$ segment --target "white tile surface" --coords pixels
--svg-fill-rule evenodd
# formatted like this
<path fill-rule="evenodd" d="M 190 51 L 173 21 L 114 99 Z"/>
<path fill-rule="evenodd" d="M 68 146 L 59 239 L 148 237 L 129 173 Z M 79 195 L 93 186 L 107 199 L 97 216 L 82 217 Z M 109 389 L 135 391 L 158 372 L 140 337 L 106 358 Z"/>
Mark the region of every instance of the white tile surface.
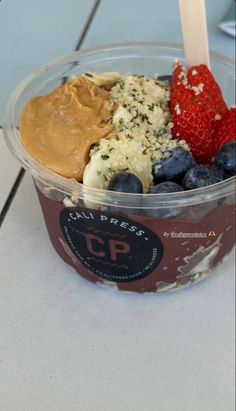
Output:
<path fill-rule="evenodd" d="M 16 161 L 11 154 L 4 140 L 3 134 L 0 128 L 0 213 L 2 209 L 9 194 L 14 183 L 20 168 L 19 164 Z"/>
<path fill-rule="evenodd" d="M 0 125 L 2 122 L 2 115 L 6 100 L 12 90 L 18 83 L 21 80 L 39 66 L 48 62 L 52 59 L 73 50 L 75 46 L 89 14 L 96 0 L 4 0 L 3 0 L 0 3 L 0 64 L 1 68 L 0 77 Z"/>
<path fill-rule="evenodd" d="M 233 254 L 222 269 L 219 268 L 213 277 L 194 287 L 171 294 L 150 296 L 130 295 L 98 287 L 82 279 L 57 256 L 49 242 L 41 213 L 30 177 L 26 175 L 0 232 L 0 409 L 6 411 L 79 411 L 234 411 L 234 405 L 234 281 Z"/>
<path fill-rule="evenodd" d="M 83 47 L 100 44 L 116 42 L 137 41 L 156 41 L 182 43 L 182 38 L 177 0 L 144 0 L 103 0 L 83 45 Z M 210 50 L 218 51 L 232 58 L 235 58 L 235 40 L 221 31 L 218 26 L 232 0 L 206 0 L 207 16 L 209 35 L 209 42 Z"/>
<path fill-rule="evenodd" d="M 194 287 L 171 294 L 151 296 L 130 295 L 100 288 L 82 279 L 56 255 L 49 241 L 36 195 L 30 177 L 26 175 L 0 230 L 0 410 L 9 411 L 204 411 L 234 411 L 235 286 L 234 281 L 234 254 L 230 256 L 223 269 L 219 268 L 213 277 Z M 13 86 L 35 67 L 73 48 L 92 5 L 93 0 L 54 0 L 35 2 L 28 0 L 1 0 L 0 5 L 0 39 L 0 55 L 1 71 L 0 107 Z M 102 0 L 97 14 L 84 43 L 83 47 L 102 43 L 138 40 L 169 41 L 181 42 L 181 34 L 176 0 L 161 1 L 151 0 Z M 217 25 L 231 0 L 206 0 L 208 15 L 210 47 L 232 57 L 234 53 L 234 40 L 219 31 Z M 17 164 L 11 156 L 0 135 L 0 210 L 19 169 Z"/>

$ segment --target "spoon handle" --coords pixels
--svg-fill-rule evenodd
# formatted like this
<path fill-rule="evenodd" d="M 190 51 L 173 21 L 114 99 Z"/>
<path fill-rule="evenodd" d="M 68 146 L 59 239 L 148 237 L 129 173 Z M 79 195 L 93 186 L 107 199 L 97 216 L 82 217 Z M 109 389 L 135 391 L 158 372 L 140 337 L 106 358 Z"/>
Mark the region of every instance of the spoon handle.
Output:
<path fill-rule="evenodd" d="M 207 21 L 206 16 L 205 0 L 179 0 L 179 4 L 181 23 L 183 38 L 186 62 L 188 68 L 189 68 L 195 65 L 205 64 L 210 68 L 209 48 L 208 43 Z"/>

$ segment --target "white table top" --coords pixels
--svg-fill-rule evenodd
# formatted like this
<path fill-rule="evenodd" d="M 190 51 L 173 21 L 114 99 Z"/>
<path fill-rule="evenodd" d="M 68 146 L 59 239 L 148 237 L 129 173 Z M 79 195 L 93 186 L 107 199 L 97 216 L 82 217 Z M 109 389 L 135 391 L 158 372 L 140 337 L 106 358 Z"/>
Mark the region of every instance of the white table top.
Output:
<path fill-rule="evenodd" d="M 132 295 L 98 287 L 81 278 L 59 258 L 50 244 L 37 198 L 30 176 L 26 174 L 23 179 L 0 227 L 0 410 L 9 411 L 234 411 L 235 284 L 234 279 L 234 252 L 226 260 L 223 270 L 219 267 L 213 276 L 196 286 L 173 293 L 158 295 Z M 35 67 L 75 47 L 96 1 L 81 0 L 64 2 L 51 0 L 37 2 L 37 8 L 28 0 L 6 2 L 2 0 L 0 4 L 0 36 L 6 38 L 5 42 L 0 41 L 0 56 L 2 68 L 0 75 L 0 102 L 2 106 L 11 88 Z M 140 40 L 182 42 L 178 16 L 177 1 L 135 0 L 101 0 L 81 47 L 104 43 Z M 234 58 L 234 40 L 219 30 L 217 26 L 230 1 L 206 0 L 208 17 L 210 48 Z M 4 144 L 0 130 L 0 213 L 4 206 L 20 169 Z M 15 15 L 19 17 L 9 31 L 7 22 Z M 66 26 L 62 23 L 66 13 Z"/>

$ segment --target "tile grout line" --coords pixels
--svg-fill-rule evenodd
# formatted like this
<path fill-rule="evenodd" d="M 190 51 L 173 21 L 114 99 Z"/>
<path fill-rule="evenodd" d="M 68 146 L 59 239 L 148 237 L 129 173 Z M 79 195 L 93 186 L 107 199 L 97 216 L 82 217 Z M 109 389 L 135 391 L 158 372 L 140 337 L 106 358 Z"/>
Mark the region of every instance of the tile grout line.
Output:
<path fill-rule="evenodd" d="M 25 174 L 25 169 L 21 168 L 16 178 L 12 188 L 9 194 L 0 214 L 0 229 L 13 201 L 18 189 L 19 188 Z M 74 49 L 74 51 L 78 51 L 81 47 L 93 20 L 100 4 L 102 0 L 96 0 L 88 17 L 81 34 L 78 40 Z M 0 124 L 0 129 L 2 129 L 2 127 Z"/>
<path fill-rule="evenodd" d="M 84 27 L 77 43 L 74 49 L 76 51 L 78 51 L 81 47 L 83 43 L 89 29 L 97 11 L 99 6 L 100 6 L 101 0 L 96 0 L 94 5 L 91 11 L 86 23 Z"/>
<path fill-rule="evenodd" d="M 0 214 L 0 229 L 1 227 L 9 209 L 17 191 L 24 176 L 25 172 L 26 171 L 22 168 L 21 168 L 19 173 L 10 192 Z"/>

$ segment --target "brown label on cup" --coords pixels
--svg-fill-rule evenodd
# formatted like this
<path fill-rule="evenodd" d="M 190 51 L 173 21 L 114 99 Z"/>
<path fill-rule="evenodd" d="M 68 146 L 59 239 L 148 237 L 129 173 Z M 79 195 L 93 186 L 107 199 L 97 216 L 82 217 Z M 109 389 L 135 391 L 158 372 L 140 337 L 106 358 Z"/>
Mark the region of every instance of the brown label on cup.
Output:
<path fill-rule="evenodd" d="M 124 282 L 134 281 L 142 278 L 148 275 L 158 266 L 162 259 L 163 255 L 163 245 L 159 237 L 148 228 L 137 222 L 122 216 L 85 208 L 69 207 L 62 210 L 60 217 L 60 224 L 64 237 L 74 254 L 85 267 L 95 274 L 109 281 Z"/>

